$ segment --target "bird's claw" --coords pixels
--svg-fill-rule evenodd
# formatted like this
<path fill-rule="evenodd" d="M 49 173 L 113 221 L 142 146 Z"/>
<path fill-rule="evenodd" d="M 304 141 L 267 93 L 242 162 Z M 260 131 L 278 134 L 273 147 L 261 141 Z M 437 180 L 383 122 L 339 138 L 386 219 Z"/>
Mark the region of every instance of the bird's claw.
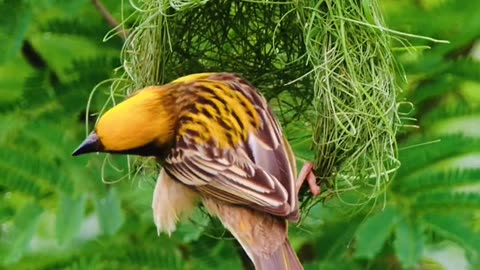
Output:
<path fill-rule="evenodd" d="M 313 195 L 316 196 L 320 194 L 321 192 L 321 188 L 316 182 L 316 178 L 313 170 L 313 166 L 314 166 L 312 162 L 306 162 L 303 166 L 298 176 L 296 183 L 296 187 L 297 193 L 298 193 L 305 180 L 306 180 L 309 186 L 309 188 Z"/>

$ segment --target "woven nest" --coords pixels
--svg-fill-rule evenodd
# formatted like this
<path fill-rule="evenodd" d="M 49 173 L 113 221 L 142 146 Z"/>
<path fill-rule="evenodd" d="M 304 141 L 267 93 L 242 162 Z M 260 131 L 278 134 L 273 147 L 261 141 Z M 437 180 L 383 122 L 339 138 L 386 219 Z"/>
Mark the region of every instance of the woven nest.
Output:
<path fill-rule="evenodd" d="M 362 205 L 379 197 L 398 165 L 395 136 L 396 130 L 400 122 L 397 111 L 394 63 L 387 34 L 383 29 L 383 22 L 376 5 L 376 1 L 311 0 L 301 1 L 242 1 L 226 0 L 204 1 L 144 0 L 135 5 L 139 18 L 126 41 L 123 53 L 124 76 L 112 85 L 113 92 L 126 94 L 147 85 L 161 84 L 190 73 L 214 71 L 223 71 L 239 73 L 252 83 L 266 96 L 283 125 L 294 147 L 300 164 L 303 159 L 315 159 L 317 178 L 327 187 L 319 198 L 329 198 L 334 195 L 350 205 Z M 316 202 L 305 190 L 301 193 L 302 201 L 311 205 Z"/>

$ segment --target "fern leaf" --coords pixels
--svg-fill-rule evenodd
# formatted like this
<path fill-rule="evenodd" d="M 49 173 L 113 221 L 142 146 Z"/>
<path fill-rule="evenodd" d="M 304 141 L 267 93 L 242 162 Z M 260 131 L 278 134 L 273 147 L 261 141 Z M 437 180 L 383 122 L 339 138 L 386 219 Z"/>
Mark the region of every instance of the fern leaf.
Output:
<path fill-rule="evenodd" d="M 454 192 L 434 192 L 432 193 L 427 193 L 419 195 L 415 200 L 414 204 L 416 208 L 422 211 L 430 211 L 433 209 L 440 209 L 444 210 L 449 209 L 459 211 L 463 210 L 468 211 L 480 209 L 480 193 Z"/>
<path fill-rule="evenodd" d="M 462 59 L 452 62 L 447 72 L 460 78 L 464 81 L 480 81 L 480 65 L 475 61 L 471 59 L 466 58 L 462 58 Z"/>
<path fill-rule="evenodd" d="M 480 235 L 467 226 L 463 220 L 459 220 L 454 213 L 447 215 L 440 215 L 437 213 L 427 214 L 421 219 L 435 232 L 449 239 L 453 239 L 466 248 L 473 251 L 478 255 L 480 255 Z"/>
<path fill-rule="evenodd" d="M 73 36 L 80 36 L 91 40 L 96 43 L 102 40 L 107 32 L 110 31 L 107 24 L 102 23 L 100 24 L 95 24 L 74 18 L 73 19 L 67 18 L 69 19 L 61 18 L 63 19 L 54 18 L 40 26 L 40 31 L 47 32 L 58 35 Z M 122 45 L 120 38 L 114 38 L 112 42 L 103 43 L 103 45 L 111 45 L 120 49 Z"/>
<path fill-rule="evenodd" d="M 422 228 L 416 224 L 412 224 L 410 220 L 403 218 L 405 219 L 400 220 L 395 229 L 395 240 L 393 244 L 397 256 L 405 269 L 412 269 L 418 262 L 421 259 L 423 251 L 424 240 Z"/>
<path fill-rule="evenodd" d="M 197 242 L 192 244 L 191 258 L 188 262 L 188 266 L 185 268 L 190 268 L 209 269 L 213 265 L 217 266 L 217 269 L 236 269 L 240 270 L 244 269 L 241 262 L 240 256 L 225 256 L 228 254 L 235 254 L 239 252 L 232 241 L 216 241 L 215 243 L 211 243 L 212 239 L 204 238 Z M 205 250 L 209 250 L 209 253 L 204 252 Z"/>
<path fill-rule="evenodd" d="M 180 256 L 176 249 L 159 248 L 157 249 L 140 249 L 137 247 L 130 247 L 132 248 L 127 248 L 125 254 L 117 254 L 122 256 L 116 256 L 117 261 L 121 263 L 121 265 L 130 265 L 132 269 L 139 267 L 144 267 L 151 266 L 160 269 L 166 269 L 177 270 L 185 269 L 183 261 Z"/>
<path fill-rule="evenodd" d="M 104 234 L 111 235 L 115 234 L 119 230 L 122 225 L 124 221 L 124 216 L 123 212 L 121 208 L 120 199 L 115 189 L 111 188 L 108 193 L 106 197 L 98 200 L 96 204 L 99 221 Z"/>
<path fill-rule="evenodd" d="M 14 216 L 16 210 L 8 206 L 4 205 L 3 204 L 0 208 L 0 224 L 4 224 L 4 222 L 5 222 Z"/>
<path fill-rule="evenodd" d="M 464 136 L 479 137 L 480 133 L 479 129 L 475 127 L 480 126 L 480 108 L 473 108 L 464 102 L 460 102 L 456 105 L 452 106 L 441 106 L 431 111 L 422 117 L 422 126 L 431 134 L 463 134 Z"/>
<path fill-rule="evenodd" d="M 47 72 L 35 72 L 26 77 L 23 89 L 23 98 L 22 107 L 30 109 L 37 106 L 44 106 L 50 100 L 53 98 L 52 94 L 53 94 L 52 90 L 49 85 L 48 79 L 49 73 Z"/>
<path fill-rule="evenodd" d="M 8 172 L 2 181 L 10 184 L 14 181 L 17 181 L 17 176 L 26 186 L 20 190 L 27 191 L 31 191 L 37 195 L 42 190 L 46 190 L 48 185 L 52 187 L 56 187 L 63 192 L 69 194 L 73 194 L 73 185 L 68 179 L 63 170 L 59 169 L 58 164 L 55 163 L 56 160 L 47 160 L 42 154 L 32 150 L 31 148 L 15 146 L 17 147 L 3 145 L 0 154 L 0 166 L 4 167 Z M 13 185 L 14 187 L 19 188 L 19 185 Z"/>
<path fill-rule="evenodd" d="M 18 134 L 22 130 L 24 126 L 26 121 L 23 119 L 18 115 L 14 113 L 8 113 L 10 114 L 5 113 L 5 115 L 0 115 L 0 126 L 2 127 L 0 131 L 0 145 L 3 144 L 7 144 L 9 143 L 11 138 L 11 134 Z M 2 108 L 3 110 L 3 105 Z"/>
<path fill-rule="evenodd" d="M 370 217 L 365 220 L 365 222 L 360 225 L 356 233 L 357 245 L 355 256 L 361 258 L 372 258 L 380 251 L 395 225 L 401 217 L 398 212 L 395 208 L 387 207 L 385 210 Z"/>
<path fill-rule="evenodd" d="M 0 10 L 4 11 L 0 17 L 0 44 L 2 44 L 2 48 L 0 51 L 0 64 L 7 62 L 19 53 L 30 23 L 32 19 L 32 11 L 29 1 L 5 0 L 0 2 Z"/>
<path fill-rule="evenodd" d="M 100 55 L 94 57 L 83 59 L 78 59 L 73 61 L 70 71 L 79 74 L 79 79 L 76 83 L 78 86 L 78 82 L 83 82 L 86 80 L 96 85 L 98 82 L 110 77 L 111 75 L 111 71 L 116 67 L 120 65 L 120 59 L 115 56 Z"/>
<path fill-rule="evenodd" d="M 33 143 L 39 146 L 40 150 L 44 156 L 43 159 L 51 160 L 58 159 L 64 160 L 64 158 L 69 156 L 75 144 L 63 127 L 63 125 L 59 125 L 59 122 L 67 120 L 61 117 L 57 119 L 55 118 L 46 120 L 42 119 L 37 119 L 37 121 L 32 122 L 25 126 L 25 130 L 29 131 L 22 135 L 24 143 L 27 139 Z"/>
<path fill-rule="evenodd" d="M 420 85 L 419 85 L 414 93 L 412 93 L 411 100 L 417 104 L 424 102 L 429 99 L 441 96 L 449 92 L 457 89 L 457 85 L 461 82 L 459 79 L 452 77 L 443 77 L 441 78 L 425 81 Z"/>
<path fill-rule="evenodd" d="M 474 117 L 478 119 L 480 115 L 480 108 L 471 108 L 468 104 L 460 103 L 453 106 L 444 106 L 438 107 L 432 110 L 426 114 L 422 116 L 422 125 L 430 125 L 435 124 L 439 121 L 444 121 L 445 119 L 458 118 Z"/>
<path fill-rule="evenodd" d="M 395 191 L 408 194 L 426 192 L 434 190 L 448 190 L 471 186 L 478 185 L 480 184 L 480 169 L 463 170 L 455 169 L 454 170 L 435 172 L 430 172 L 430 171 L 402 179 L 396 187 Z"/>
<path fill-rule="evenodd" d="M 43 194 L 42 189 L 32 178 L 32 176 L 24 172 L 19 168 L 12 165 L 4 162 L 0 159 L 0 169 L 2 173 L 2 177 L 0 177 L 0 186 L 5 188 L 10 191 L 16 191 L 38 198 Z"/>
<path fill-rule="evenodd" d="M 56 218 L 56 230 L 57 240 L 61 245 L 71 240 L 78 232 L 82 223 L 83 216 L 85 208 L 85 196 L 75 199 L 70 196 L 66 196 L 65 194 L 61 194 L 58 208 Z"/>
<path fill-rule="evenodd" d="M 197 208 L 188 221 L 183 222 L 180 224 L 175 232 L 175 238 L 180 240 L 184 243 L 190 243 L 197 240 L 201 237 L 204 232 L 205 228 L 209 225 L 210 220 L 203 211 L 199 208 Z"/>
<path fill-rule="evenodd" d="M 333 261 L 320 262 L 312 263 L 306 263 L 305 266 L 305 270 L 316 270 L 320 269 L 325 270 L 358 270 L 365 269 L 356 263 L 346 260 L 339 261 L 335 261 L 331 260 Z"/>
<path fill-rule="evenodd" d="M 37 225 L 39 221 L 40 215 L 43 213 L 43 209 L 35 203 L 31 203 L 20 210 L 15 216 L 13 220 L 12 232 L 7 233 L 7 238 L 6 243 L 8 246 L 8 252 L 4 254 L 2 259 L 5 264 L 10 264 L 19 260 L 27 248 L 36 230 Z"/>
<path fill-rule="evenodd" d="M 436 141 L 438 139 L 439 141 L 432 144 L 427 144 L 411 147 L 401 151 L 399 155 L 402 165 L 397 172 L 397 176 L 401 178 L 412 175 L 421 171 L 427 171 L 432 166 L 441 161 L 465 154 L 476 152 L 480 147 L 480 140 L 475 138 L 468 138 L 458 135 L 449 135 L 447 136 L 440 136 L 437 138 L 421 138 L 420 140 L 410 141 L 409 144 L 414 145 L 421 143 Z"/>

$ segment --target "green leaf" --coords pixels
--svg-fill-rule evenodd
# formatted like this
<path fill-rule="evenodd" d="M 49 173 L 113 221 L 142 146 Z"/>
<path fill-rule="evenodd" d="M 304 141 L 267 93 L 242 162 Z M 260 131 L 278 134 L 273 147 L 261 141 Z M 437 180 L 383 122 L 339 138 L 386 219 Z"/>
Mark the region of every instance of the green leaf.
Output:
<path fill-rule="evenodd" d="M 448 72 L 451 74 L 461 78 L 466 81 L 473 80 L 479 81 L 480 79 L 480 66 L 475 60 L 468 58 L 463 58 L 458 60 L 451 63 Z"/>
<path fill-rule="evenodd" d="M 205 229 L 208 225 L 210 220 L 198 207 L 190 219 L 180 224 L 175 232 L 175 238 L 180 238 L 183 243 L 189 243 L 198 240 L 203 233 Z"/>
<path fill-rule="evenodd" d="M 20 192 L 35 197 L 40 197 L 42 193 L 42 188 L 34 181 L 33 181 L 31 176 L 23 171 L 22 168 L 16 167 L 9 164 L 5 164 L 0 156 L 0 169 L 2 172 L 2 177 L 0 177 L 0 187 L 5 187 L 11 191 Z"/>
<path fill-rule="evenodd" d="M 360 215 L 349 215 L 348 218 L 337 219 L 338 212 L 338 208 L 331 205 L 327 206 L 322 204 L 318 204 L 311 208 L 307 216 L 301 220 L 301 226 L 290 226 L 289 235 L 292 245 L 299 248 L 311 242 L 313 253 L 319 253 L 315 256 L 322 262 L 336 259 L 346 254 L 351 254 L 351 248 L 354 236 L 360 224 L 364 221 L 365 217 Z M 317 231 L 326 232 L 318 234 Z M 315 240 L 311 241 L 313 237 Z"/>
<path fill-rule="evenodd" d="M 352 261 L 344 260 L 340 261 L 330 260 L 330 261 L 311 263 L 309 263 L 305 264 L 305 270 L 316 270 L 320 269 L 325 270 L 357 270 L 364 269 Z"/>
<path fill-rule="evenodd" d="M 52 71 L 57 75 L 61 82 L 66 82 L 76 78 L 76 74 L 72 73 L 69 69 L 75 59 L 78 59 L 94 57 L 98 53 L 99 49 L 97 45 L 86 40 L 79 36 L 60 36 L 40 34 L 35 34 L 30 39 L 32 45 L 45 60 Z"/>
<path fill-rule="evenodd" d="M 472 106 L 475 102 L 459 102 L 456 104 L 445 106 L 441 106 L 434 108 L 421 117 L 421 127 L 422 125 L 428 134 L 462 134 L 467 137 L 480 137 L 480 131 L 476 127 L 480 126 L 480 108 L 476 108 L 476 106 Z M 473 87 L 476 91 L 478 83 Z M 464 97 L 465 100 L 472 97 Z"/>
<path fill-rule="evenodd" d="M 473 152 L 477 152 L 477 149 L 480 149 L 480 140 L 456 135 L 431 138 L 423 138 L 410 141 L 408 148 L 400 152 L 400 160 L 402 165 L 397 172 L 397 177 L 401 177 L 412 176 L 416 173 L 428 172 L 430 168 L 439 162 Z M 425 145 L 419 145 L 423 143 Z M 399 181 L 397 184 L 401 184 Z"/>
<path fill-rule="evenodd" d="M 431 213 L 423 216 L 423 220 L 426 224 L 430 226 L 433 231 L 464 246 L 465 248 L 475 252 L 477 256 L 480 255 L 480 235 L 474 231 L 470 227 L 466 226 L 467 223 L 463 220 L 458 218 L 458 216 L 454 213 L 448 215 L 437 213 Z"/>
<path fill-rule="evenodd" d="M 2 112 L 9 111 L 9 107 L 11 109 L 16 107 L 10 102 L 20 101 L 20 97 L 22 96 L 22 91 L 24 87 L 25 79 L 33 70 L 26 60 L 21 55 L 17 55 L 19 56 L 13 58 L 7 63 L 0 65 L 0 72 L 1 76 L 0 83 L 0 109 Z M 2 125 L 2 130 L 0 133 L 6 134 L 12 127 L 15 127 L 22 123 L 14 122 L 7 126 L 3 130 L 3 122 Z M 0 121 L 9 120 L 12 118 L 13 114 L 11 115 L 3 114 Z M 2 140 L 0 135 L 0 143 Z M 1 32 L 1 26 L 0 29 Z"/>
<path fill-rule="evenodd" d="M 71 240 L 78 232 L 82 223 L 84 213 L 85 205 L 85 196 L 80 196 L 79 198 L 75 199 L 65 194 L 61 194 L 61 197 L 56 217 L 56 232 L 57 240 L 61 245 Z"/>
<path fill-rule="evenodd" d="M 188 262 L 190 267 L 186 267 L 186 269 L 212 269 L 212 266 L 215 266 L 215 269 L 222 269 L 239 270 L 246 269 L 242 267 L 241 258 L 238 254 L 239 250 L 236 246 L 233 241 L 217 240 L 207 237 L 203 237 L 197 242 L 192 244 L 191 258 Z"/>
<path fill-rule="evenodd" d="M 15 211 L 13 208 L 5 206 L 2 205 L 0 208 L 0 224 L 2 224 L 14 216 L 15 212 Z"/>
<path fill-rule="evenodd" d="M 0 51 L 0 64 L 7 62 L 19 52 L 31 21 L 32 17 L 32 13 L 29 1 L 11 0 L 0 1 L 0 10 L 4 11 L 0 17 L 0 44 L 2 44 L 2 48 Z"/>
<path fill-rule="evenodd" d="M 378 213 L 366 219 L 365 222 L 360 225 L 355 235 L 357 242 L 355 256 L 358 258 L 366 258 L 371 259 L 380 251 L 384 243 L 392 231 L 393 228 L 400 217 L 399 214 L 395 208 L 388 207 L 383 211 Z"/>
<path fill-rule="evenodd" d="M 40 217 L 44 210 L 40 206 L 35 203 L 31 203 L 20 210 L 15 216 L 13 220 L 12 232 L 7 234 L 7 244 L 8 248 L 6 254 L 4 254 L 3 261 L 5 264 L 9 264 L 18 261 L 22 256 L 25 251 L 28 247 L 31 240 L 36 230 Z"/>
<path fill-rule="evenodd" d="M 480 209 L 480 194 L 475 193 L 458 192 L 454 193 L 446 191 L 444 192 L 440 192 L 426 193 L 421 195 L 417 197 L 414 204 L 417 209 L 426 210 L 432 210 L 432 208 L 442 209 L 443 210 L 447 209 L 462 210 L 467 210 L 467 211 Z"/>
<path fill-rule="evenodd" d="M 396 190 L 410 195 L 415 192 L 419 193 L 422 192 L 428 192 L 434 190 L 451 190 L 456 188 L 474 186 L 480 184 L 480 170 L 476 169 L 464 170 L 454 169 L 449 171 L 433 172 L 429 171 L 424 173 L 418 174 L 414 176 L 402 179 Z"/>
<path fill-rule="evenodd" d="M 40 151 L 35 151 L 23 144 L 17 145 L 13 144 L 1 145 L 3 150 L 0 154 L 0 168 L 6 171 L 0 181 L 0 185 L 4 185 L 33 195 L 38 197 L 48 186 L 57 187 L 62 191 L 66 193 L 71 193 L 73 189 L 73 185 L 68 179 L 63 170 L 59 169 L 58 165 L 59 161 L 52 158 Z"/>
<path fill-rule="evenodd" d="M 480 108 L 472 108 L 468 103 L 464 102 L 460 102 L 460 103 L 449 106 L 443 106 L 434 108 L 430 111 L 422 116 L 422 125 L 433 125 L 440 121 L 440 122 L 450 118 L 457 118 L 474 117 L 478 118 L 480 114 Z"/>
<path fill-rule="evenodd" d="M 450 77 L 442 77 L 435 80 L 425 82 L 421 85 L 416 90 L 412 95 L 411 99 L 417 104 L 433 98 L 439 96 L 444 95 L 449 92 L 451 92 L 455 90 L 460 81 L 458 79 Z"/>
<path fill-rule="evenodd" d="M 152 266 L 154 269 L 177 270 L 185 269 L 184 264 L 184 260 L 182 260 L 181 255 L 178 249 L 174 247 L 170 247 L 164 246 L 163 248 L 160 246 L 154 249 L 144 249 L 133 246 L 126 250 L 124 258 L 118 258 L 119 262 L 123 262 L 122 265 L 130 265 L 133 267 L 126 267 L 126 269 L 141 269 L 147 266 Z"/>
<path fill-rule="evenodd" d="M 121 208 L 120 198 L 119 198 L 115 188 L 111 188 L 108 193 L 106 197 L 96 201 L 96 206 L 97 212 L 101 228 L 104 234 L 111 235 L 115 234 L 119 230 L 122 225 L 124 221 L 124 216 L 123 212 Z"/>
<path fill-rule="evenodd" d="M 420 226 L 412 224 L 410 220 L 403 218 L 405 219 L 401 219 L 395 228 L 395 240 L 393 244 L 398 258 L 402 264 L 405 269 L 409 269 L 416 265 L 422 257 L 424 239 L 422 230 Z"/>

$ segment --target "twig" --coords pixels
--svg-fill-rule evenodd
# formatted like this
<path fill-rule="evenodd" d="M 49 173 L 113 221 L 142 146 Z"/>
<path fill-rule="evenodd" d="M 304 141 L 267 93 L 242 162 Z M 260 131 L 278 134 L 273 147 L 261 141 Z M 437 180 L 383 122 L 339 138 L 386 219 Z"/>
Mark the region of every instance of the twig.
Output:
<path fill-rule="evenodd" d="M 128 32 L 122 27 L 120 27 L 118 22 L 117 21 L 110 13 L 100 1 L 101 0 L 92 0 L 92 2 L 103 17 L 108 23 L 111 26 L 115 29 L 117 29 L 117 33 L 121 38 L 125 40 L 128 36 Z"/>

